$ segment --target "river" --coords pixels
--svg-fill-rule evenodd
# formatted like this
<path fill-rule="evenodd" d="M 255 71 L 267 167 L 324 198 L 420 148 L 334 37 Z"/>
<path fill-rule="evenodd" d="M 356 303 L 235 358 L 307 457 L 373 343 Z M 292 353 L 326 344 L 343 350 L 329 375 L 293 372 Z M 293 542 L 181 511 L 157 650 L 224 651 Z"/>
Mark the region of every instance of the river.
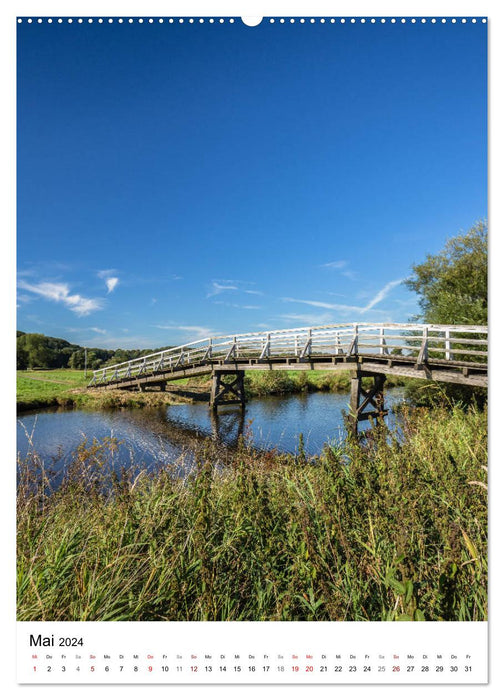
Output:
<path fill-rule="evenodd" d="M 117 466 L 134 464 L 149 468 L 165 464 L 179 464 L 179 471 L 183 472 L 190 466 L 197 447 L 205 438 L 211 437 L 222 445 L 223 449 L 233 449 L 241 433 L 255 448 L 295 453 L 299 445 L 299 434 L 303 434 L 305 453 L 312 455 L 318 454 L 327 442 L 337 443 L 344 437 L 343 412 L 348 410 L 349 395 L 341 393 L 316 392 L 282 396 L 272 396 L 250 399 L 244 413 L 234 407 L 220 408 L 216 419 L 205 403 L 171 405 L 160 408 L 130 408 L 106 410 L 47 409 L 24 413 L 18 417 L 17 430 L 18 455 L 23 459 L 34 450 L 44 462 L 56 472 L 62 472 L 78 445 L 85 439 L 115 437 L 120 443 L 115 459 Z M 386 392 L 386 405 L 390 408 L 403 401 L 403 389 L 391 389 Z M 390 426 L 394 424 L 394 415 L 392 411 L 386 420 Z M 364 421 L 360 429 L 370 426 Z"/>

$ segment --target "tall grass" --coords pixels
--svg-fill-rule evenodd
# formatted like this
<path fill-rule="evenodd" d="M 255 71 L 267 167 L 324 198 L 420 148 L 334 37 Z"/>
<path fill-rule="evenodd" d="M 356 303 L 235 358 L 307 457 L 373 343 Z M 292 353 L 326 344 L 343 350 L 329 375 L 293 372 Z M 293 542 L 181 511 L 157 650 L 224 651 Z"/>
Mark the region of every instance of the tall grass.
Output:
<path fill-rule="evenodd" d="M 321 391 L 348 392 L 350 388 L 350 372 L 344 371 L 298 370 L 268 370 L 264 371 L 257 370 L 246 373 L 245 379 L 245 388 L 248 396 L 262 396 L 274 394 L 283 394 L 307 391 Z M 402 386 L 406 383 L 404 378 L 389 375 L 387 379 L 387 387 Z M 363 386 L 371 385 L 372 379 L 364 378 Z"/>
<path fill-rule="evenodd" d="M 18 496 L 18 620 L 486 620 L 487 613 L 486 415 L 471 409 L 465 412 L 457 406 L 451 409 L 407 410 L 403 419 L 401 439 L 382 430 L 326 448 L 318 458 L 306 458 L 301 447 L 297 456 L 254 452 L 245 439 L 223 467 L 215 469 L 219 448 L 210 441 L 198 458 L 198 467 L 184 480 L 176 479 L 169 466 L 152 473 L 118 466 L 114 440 L 81 444 L 63 482 L 54 490 L 35 454 L 20 465 Z"/>

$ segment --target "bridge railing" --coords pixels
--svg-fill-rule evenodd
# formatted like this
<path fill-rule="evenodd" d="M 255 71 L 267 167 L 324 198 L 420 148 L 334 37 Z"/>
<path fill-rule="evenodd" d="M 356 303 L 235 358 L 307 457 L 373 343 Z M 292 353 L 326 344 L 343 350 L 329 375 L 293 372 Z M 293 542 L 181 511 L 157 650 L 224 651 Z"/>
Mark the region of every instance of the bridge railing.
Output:
<path fill-rule="evenodd" d="M 266 361 L 271 358 L 290 357 L 301 360 L 318 357 L 368 355 L 374 356 L 393 355 L 414 358 L 420 364 L 425 364 L 429 359 L 454 363 L 486 363 L 488 355 L 487 326 L 434 325 L 422 324 L 387 324 L 353 323 L 260 332 L 207 338 L 147 355 L 136 359 L 94 370 L 91 386 L 162 372 L 171 372 L 184 368 L 216 361 L 232 363 L 236 360 L 257 359 Z"/>

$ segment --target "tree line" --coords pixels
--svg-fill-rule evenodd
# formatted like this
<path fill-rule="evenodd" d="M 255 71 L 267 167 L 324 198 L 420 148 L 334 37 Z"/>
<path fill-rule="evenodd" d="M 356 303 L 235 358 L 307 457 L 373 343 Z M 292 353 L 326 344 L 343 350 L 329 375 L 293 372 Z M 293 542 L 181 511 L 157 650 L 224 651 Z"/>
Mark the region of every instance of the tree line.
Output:
<path fill-rule="evenodd" d="M 87 369 L 94 370 L 105 366 L 135 359 L 145 354 L 162 350 L 170 346 L 153 349 L 139 349 L 129 350 L 119 349 L 113 350 L 98 348 L 85 348 L 60 338 L 56 338 L 36 333 L 25 333 L 17 330 L 17 370 L 36 369 L 61 369 L 65 368 L 78 369 L 84 369 L 87 361 Z"/>

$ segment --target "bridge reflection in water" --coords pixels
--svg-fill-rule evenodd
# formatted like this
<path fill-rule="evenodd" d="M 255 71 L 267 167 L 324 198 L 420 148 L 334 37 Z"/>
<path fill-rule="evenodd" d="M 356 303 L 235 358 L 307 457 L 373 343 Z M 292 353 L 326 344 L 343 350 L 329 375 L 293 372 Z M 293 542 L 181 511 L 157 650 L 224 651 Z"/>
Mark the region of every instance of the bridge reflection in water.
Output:
<path fill-rule="evenodd" d="M 245 371 L 270 370 L 298 371 L 303 370 L 351 371 L 350 426 L 356 432 L 359 420 L 380 421 L 386 413 L 383 390 L 386 374 L 482 387 L 487 387 L 488 331 L 487 326 L 353 323 L 213 337 L 154 353 L 95 371 L 89 389 L 104 387 L 141 391 L 152 389 L 166 390 L 167 382 L 208 374 L 212 376 L 210 406 L 215 414 L 219 406 L 237 404 L 243 408 L 246 400 L 243 381 Z"/>
<path fill-rule="evenodd" d="M 244 436 L 246 424 L 245 413 L 244 409 L 238 410 L 228 410 L 224 415 L 216 411 L 211 411 L 211 421 L 212 437 L 217 442 L 231 446 L 236 446 L 240 438 Z"/>

